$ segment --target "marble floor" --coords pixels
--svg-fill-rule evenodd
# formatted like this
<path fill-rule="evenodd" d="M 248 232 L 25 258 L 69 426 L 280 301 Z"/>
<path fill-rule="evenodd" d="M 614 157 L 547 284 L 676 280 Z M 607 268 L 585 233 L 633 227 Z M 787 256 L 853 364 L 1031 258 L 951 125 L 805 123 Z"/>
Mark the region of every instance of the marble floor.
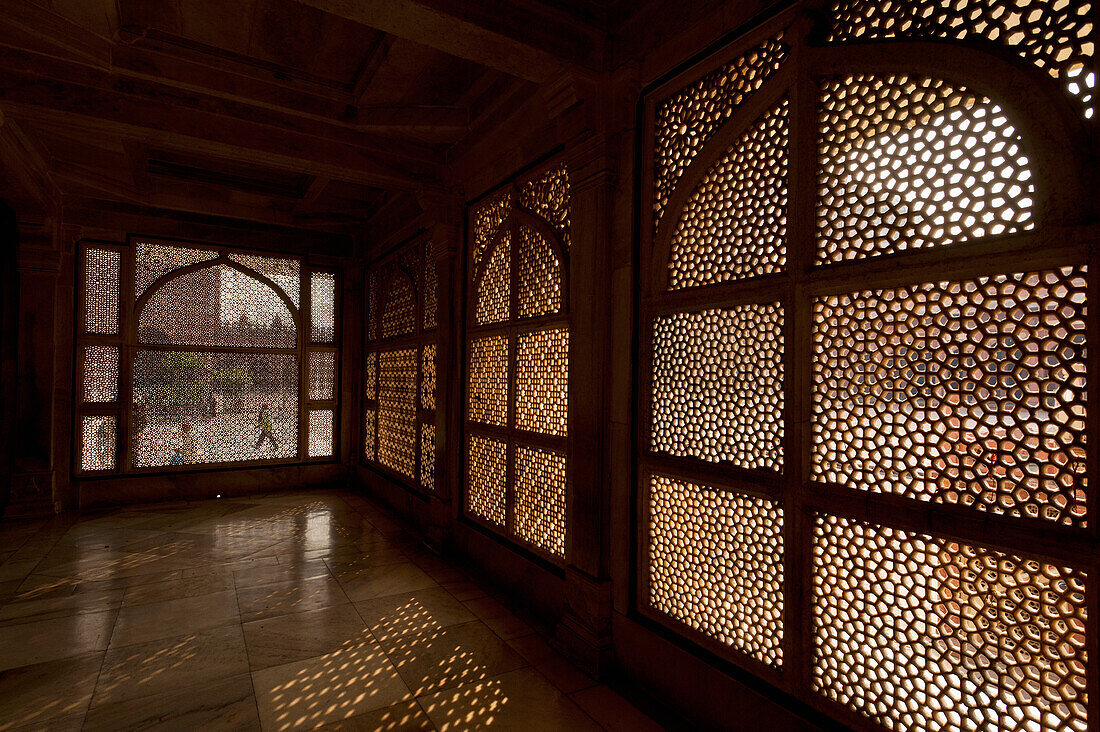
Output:
<path fill-rule="evenodd" d="M 440 729 L 648 730 L 658 726 L 610 688 L 593 680 L 552 650 L 538 633 L 454 566 L 427 551 L 373 503 L 351 492 L 328 491 L 133 507 L 83 516 L 64 516 L 48 521 L 0 523 L 0 730 L 245 729 L 280 730 L 316 728 L 359 730 Z"/>

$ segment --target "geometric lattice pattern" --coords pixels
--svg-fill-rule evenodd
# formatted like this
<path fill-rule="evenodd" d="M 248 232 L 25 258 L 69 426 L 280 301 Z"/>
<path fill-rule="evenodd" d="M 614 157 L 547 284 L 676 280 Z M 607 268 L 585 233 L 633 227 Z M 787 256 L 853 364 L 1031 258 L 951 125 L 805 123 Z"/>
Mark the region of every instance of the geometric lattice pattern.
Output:
<path fill-rule="evenodd" d="M 482 204 L 474 211 L 472 228 L 473 244 L 472 251 L 475 267 L 479 265 L 487 247 L 491 242 L 498 229 L 511 210 L 513 201 L 511 191 L 506 191 L 500 195 Z"/>
<path fill-rule="evenodd" d="M 778 303 L 744 305 L 728 309 L 676 314 L 655 319 L 653 334 L 652 450 L 712 462 L 727 462 L 742 468 L 778 470 L 782 468 L 783 410 L 783 309 Z"/>
<path fill-rule="evenodd" d="M 567 430 L 568 418 L 568 371 L 569 331 L 566 327 L 523 334 L 517 338 L 516 385 L 516 428 L 544 434 L 564 436 Z"/>
<path fill-rule="evenodd" d="M 285 292 L 296 307 L 300 307 L 301 283 L 301 265 L 298 260 L 290 259 L 283 259 L 232 252 L 227 256 L 230 260 L 234 261 L 269 278 L 272 282 Z"/>
<path fill-rule="evenodd" d="M 363 410 L 364 418 L 364 458 L 369 461 L 376 461 L 376 434 L 377 426 L 376 421 L 377 409 L 367 408 Z"/>
<path fill-rule="evenodd" d="M 467 472 L 466 511 L 499 526 L 506 525 L 506 478 L 507 444 L 501 441 L 471 433 L 469 440 L 466 464 Z"/>
<path fill-rule="evenodd" d="M 113 416 L 88 415 L 83 417 L 81 424 L 82 450 L 81 459 L 81 470 L 85 471 L 104 470 L 114 470 L 117 466 L 117 418 Z"/>
<path fill-rule="evenodd" d="M 524 224 L 519 224 L 520 243 L 518 265 L 518 303 L 519 317 L 523 318 L 559 312 L 562 306 L 562 284 L 561 269 L 554 249 L 545 238 Z"/>
<path fill-rule="evenodd" d="M 1084 266 L 1040 273 L 1015 274 L 818 298 L 814 308 L 813 472 L 816 479 L 860 489 L 967 506 L 1013 516 L 1037 517 L 1078 526 L 1086 525 L 1086 272 Z"/>
<path fill-rule="evenodd" d="M 904 38 L 941 38 L 959 40 L 971 39 L 1002 45 L 1061 81 L 1068 88 L 1082 68 L 1093 71 L 1092 21 L 1093 3 L 1089 0 L 1054 2 L 1047 0 L 861 0 L 833 0 L 830 7 L 833 24 L 829 40 L 836 42 Z M 1086 107 L 1091 103 L 1094 86 L 1071 90 Z"/>
<path fill-rule="evenodd" d="M 555 556 L 564 557 L 565 549 L 566 513 L 566 455 L 517 445 L 515 458 L 515 532 L 517 536 Z"/>
<path fill-rule="evenodd" d="M 520 182 L 517 187 L 519 205 L 530 212 L 536 214 L 552 226 L 568 250 L 570 243 L 570 192 L 567 165 L 563 163 L 556 167 L 548 170 L 538 178 Z"/>
<path fill-rule="evenodd" d="M 372 401 L 377 399 L 377 372 L 376 367 L 378 356 L 377 352 L 371 352 L 365 353 L 364 382 L 364 399 Z"/>
<path fill-rule="evenodd" d="M 368 275 L 366 318 L 367 341 L 372 341 L 376 340 L 378 336 L 378 319 L 379 279 L 378 272 L 375 270 Z"/>
<path fill-rule="evenodd" d="M 411 334 L 415 329 L 415 312 L 416 294 L 411 279 L 401 272 L 396 272 L 389 283 L 389 288 L 384 301 L 384 307 L 382 315 L 382 337 L 387 339 L 402 335 Z"/>
<path fill-rule="evenodd" d="M 1087 643 L 1085 603 L 1086 577 L 1083 572 L 965 544 L 827 515 L 818 517 L 813 540 L 813 580 L 814 690 L 894 730 L 1086 730 L 1086 691 Z"/>
<path fill-rule="evenodd" d="M 669 289 L 678 289 L 758 276 L 782 271 L 786 258 L 786 223 L 788 148 L 787 100 L 760 118 L 707 173 L 683 208 L 671 242 Z"/>
<path fill-rule="evenodd" d="M 508 402 L 508 338 L 500 336 L 477 339 L 470 342 L 469 349 L 469 367 L 467 405 L 467 418 L 472 421 L 501 426 L 507 426 Z"/>
<path fill-rule="evenodd" d="M 332 343 L 335 336 L 335 274 L 331 272 L 312 272 L 311 277 L 311 341 L 317 343 Z"/>
<path fill-rule="evenodd" d="M 422 356 L 421 405 L 422 409 L 431 411 L 436 409 L 436 344 L 428 344 L 423 347 Z"/>
<path fill-rule="evenodd" d="M 90 403 L 104 403 L 115 402 L 118 397 L 119 367 L 119 348 L 112 346 L 84 346 L 83 379 L 83 401 Z"/>
<path fill-rule="evenodd" d="M 209 267 L 191 271 L 169 280 L 153 292 L 138 315 L 138 339 L 141 343 L 191 346 L 294 348 L 297 344 L 297 333 L 294 317 L 284 301 L 271 287 L 257 279 L 225 265 L 216 264 Z"/>
<path fill-rule="evenodd" d="M 430 492 L 435 490 L 435 439 L 436 429 L 434 424 L 423 423 L 421 427 L 420 456 L 420 481 L 422 488 Z"/>
<path fill-rule="evenodd" d="M 778 38 L 767 41 L 743 56 L 713 71 L 659 103 L 656 109 L 654 149 L 654 232 L 658 227 L 671 195 L 683 173 L 718 128 L 731 117 L 741 103 L 779 69 L 788 54 L 788 48 Z"/>
<path fill-rule="evenodd" d="M 135 241 L 135 299 L 141 296 L 149 286 L 162 276 L 180 268 L 217 258 L 219 252 L 205 249 L 196 249 L 160 243 L 147 240 Z"/>
<path fill-rule="evenodd" d="M 817 263 L 830 263 L 914 249 L 948 245 L 982 237 L 1034 228 L 1031 211 L 1034 192 L 1029 161 L 1023 151 L 1022 139 L 998 105 L 961 87 L 934 79 L 899 76 L 859 76 L 824 82 L 819 113 L 820 150 Z"/>
<path fill-rule="evenodd" d="M 416 449 L 417 349 L 410 348 L 396 351 L 381 352 L 380 357 L 378 430 L 378 461 L 393 470 L 416 481 L 415 461 Z"/>
<path fill-rule="evenodd" d="M 119 251 L 89 248 L 84 249 L 84 332 L 94 334 L 115 334 L 119 332 L 119 275 L 121 263 L 121 256 Z"/>
<path fill-rule="evenodd" d="M 438 315 L 438 271 L 437 264 L 433 256 L 432 242 L 428 241 L 425 245 L 424 274 L 423 330 L 432 330 L 437 327 Z"/>
<path fill-rule="evenodd" d="M 296 355 L 242 352 L 135 351 L 133 367 L 134 402 L 131 424 L 132 458 L 134 467 L 153 467 L 291 458 L 298 456 L 298 365 Z"/>
<path fill-rule="evenodd" d="M 329 351 L 314 351 L 309 354 L 309 373 L 310 381 L 309 400 L 330 400 L 335 399 L 335 352 Z"/>
<path fill-rule="evenodd" d="M 309 410 L 309 419 L 308 448 L 309 458 L 333 456 L 334 414 L 333 410 Z"/>
<path fill-rule="evenodd" d="M 648 561 L 650 606 L 703 634 L 771 666 L 778 667 L 782 664 L 783 572 L 783 513 L 781 507 L 768 499 L 738 494 L 724 489 L 692 484 L 661 476 L 652 476 L 649 481 L 649 522 Z"/>
<path fill-rule="evenodd" d="M 501 239 L 491 252 L 488 263 L 476 292 L 476 324 L 482 325 L 505 321 L 510 318 L 511 266 L 511 232 L 506 230 Z"/>

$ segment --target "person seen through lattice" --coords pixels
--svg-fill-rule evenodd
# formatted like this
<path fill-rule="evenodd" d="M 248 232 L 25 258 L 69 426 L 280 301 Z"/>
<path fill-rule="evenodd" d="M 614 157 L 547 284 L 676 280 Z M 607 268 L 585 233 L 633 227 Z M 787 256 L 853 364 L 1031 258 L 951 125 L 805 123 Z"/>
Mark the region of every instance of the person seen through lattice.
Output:
<path fill-rule="evenodd" d="M 105 467 L 109 467 L 112 461 L 111 456 L 111 432 L 107 425 L 107 420 L 101 420 L 97 429 L 95 439 L 97 457 L 100 465 Z"/>
<path fill-rule="evenodd" d="M 260 430 L 259 436 L 253 448 L 259 450 L 265 439 L 269 440 L 272 446 L 273 452 L 278 450 L 279 446 L 273 435 L 273 422 L 270 414 L 268 405 L 266 403 L 261 405 L 260 411 L 256 423 Z"/>

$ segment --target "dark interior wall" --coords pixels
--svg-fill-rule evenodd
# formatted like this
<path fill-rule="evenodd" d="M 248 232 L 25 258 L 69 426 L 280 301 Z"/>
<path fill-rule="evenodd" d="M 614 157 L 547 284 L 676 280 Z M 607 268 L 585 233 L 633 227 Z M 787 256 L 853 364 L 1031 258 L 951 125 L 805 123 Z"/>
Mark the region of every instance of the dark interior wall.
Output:
<path fill-rule="evenodd" d="M 6 203 L 0 201 L 0 516 L 9 501 L 12 475 L 15 457 L 15 425 L 12 417 L 15 413 L 17 389 L 18 320 L 19 282 L 16 254 L 18 247 L 18 226 L 15 211 Z"/>

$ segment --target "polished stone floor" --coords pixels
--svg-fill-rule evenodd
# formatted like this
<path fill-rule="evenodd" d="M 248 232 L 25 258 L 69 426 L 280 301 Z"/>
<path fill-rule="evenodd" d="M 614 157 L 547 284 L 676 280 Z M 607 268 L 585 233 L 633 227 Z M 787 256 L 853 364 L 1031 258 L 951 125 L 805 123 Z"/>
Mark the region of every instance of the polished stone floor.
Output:
<path fill-rule="evenodd" d="M 597 729 L 647 730 L 657 726 L 611 689 L 594 681 L 553 651 L 539 634 L 455 567 L 427 551 L 389 519 L 386 511 L 350 492 L 328 491 L 134 507 L 49 521 L 0 523 L 0 729 L 301 729 L 321 727 L 360 730 L 436 729 Z"/>

